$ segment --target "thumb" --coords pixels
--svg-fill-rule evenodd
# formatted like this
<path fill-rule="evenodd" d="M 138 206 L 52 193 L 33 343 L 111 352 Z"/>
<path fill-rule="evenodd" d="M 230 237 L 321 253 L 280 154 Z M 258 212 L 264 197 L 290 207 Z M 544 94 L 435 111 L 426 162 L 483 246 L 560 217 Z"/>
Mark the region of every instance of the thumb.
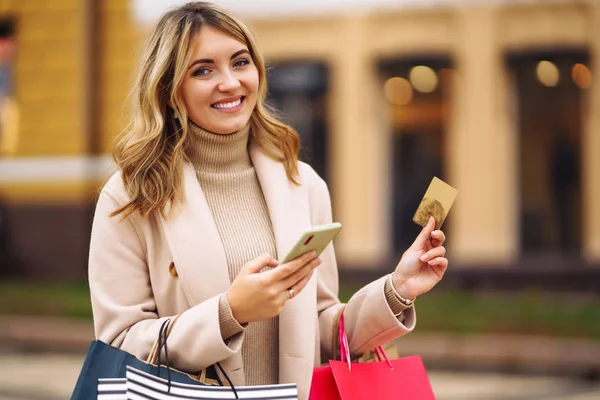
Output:
<path fill-rule="evenodd" d="M 425 247 L 425 245 L 430 238 L 432 233 L 435 228 L 435 219 L 432 215 L 428 221 L 427 225 L 424 227 L 415 240 L 412 245 L 411 248 L 415 249 L 419 249 Z"/>
<path fill-rule="evenodd" d="M 278 261 L 274 259 L 270 254 L 264 254 L 254 259 L 246 264 L 243 269 L 248 274 L 252 274 L 259 273 L 263 268 L 268 267 L 275 267 L 278 265 Z"/>

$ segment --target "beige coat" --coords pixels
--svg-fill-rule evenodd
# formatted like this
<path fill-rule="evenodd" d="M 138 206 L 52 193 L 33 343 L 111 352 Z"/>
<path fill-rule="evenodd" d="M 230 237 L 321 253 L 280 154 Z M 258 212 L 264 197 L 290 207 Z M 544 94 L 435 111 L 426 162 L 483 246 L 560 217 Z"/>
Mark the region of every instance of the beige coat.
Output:
<path fill-rule="evenodd" d="M 245 385 L 241 349 L 244 333 L 236 335 L 226 343 L 222 340 L 219 322 L 219 298 L 230 286 L 226 258 L 214 220 L 192 166 L 187 163 L 184 167 L 184 200 L 173 217 L 167 220 L 160 218 L 141 219 L 137 214 L 124 219 L 108 215 L 129 198 L 118 173 L 112 176 L 102 191 L 97 205 L 92 232 L 89 265 L 89 276 L 96 335 L 98 339 L 145 359 L 158 335 L 161 318 L 181 314 L 169 338 L 169 358 L 172 366 L 185 371 L 199 371 L 219 361 L 235 385 Z M 321 362 L 321 350 L 324 357 L 331 355 L 335 317 L 342 305 L 338 299 L 338 273 L 333 245 L 322 253 L 323 262 L 306 287 L 298 296 L 288 302 L 280 316 L 279 343 L 279 375 L 281 383 L 297 382 L 301 400 L 308 397 L 313 367 Z M 278 255 L 285 254 L 305 229 L 332 221 L 329 192 L 324 181 L 305 163 L 299 165 L 301 186 L 289 184 L 283 165 L 267 157 L 257 146 L 252 145 L 250 154 L 267 203 L 275 235 Z M 413 330 L 415 320 L 414 309 L 407 310 L 404 325 L 393 315 L 384 297 L 384 277 L 362 288 L 348 303 L 345 312 L 346 327 L 352 353 L 359 354 Z M 175 265 L 177 274 L 170 274 L 171 262 Z"/>

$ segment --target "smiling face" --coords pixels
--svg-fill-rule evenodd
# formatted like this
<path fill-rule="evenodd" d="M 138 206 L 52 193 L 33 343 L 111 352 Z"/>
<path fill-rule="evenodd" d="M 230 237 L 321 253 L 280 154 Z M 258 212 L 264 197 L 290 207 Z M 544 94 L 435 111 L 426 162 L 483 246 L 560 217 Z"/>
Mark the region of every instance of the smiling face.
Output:
<path fill-rule="evenodd" d="M 241 130 L 248 122 L 256 105 L 259 82 L 259 75 L 246 44 L 240 42 L 217 29 L 204 25 L 191 44 L 191 60 L 182 83 L 180 94 L 190 120 L 195 124 L 211 132 L 219 134 L 228 134 Z"/>

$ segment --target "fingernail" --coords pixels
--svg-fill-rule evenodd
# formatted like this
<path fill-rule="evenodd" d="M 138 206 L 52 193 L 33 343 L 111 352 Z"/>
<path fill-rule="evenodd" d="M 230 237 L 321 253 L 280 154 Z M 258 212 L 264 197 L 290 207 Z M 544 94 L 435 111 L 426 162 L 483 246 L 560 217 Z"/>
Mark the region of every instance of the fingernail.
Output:
<path fill-rule="evenodd" d="M 432 260 L 427 263 L 430 265 L 434 265 L 435 264 L 435 260 Z"/>
<path fill-rule="evenodd" d="M 420 259 L 423 262 L 427 262 L 429 260 L 429 256 L 426 254 L 425 254 L 421 256 Z"/>

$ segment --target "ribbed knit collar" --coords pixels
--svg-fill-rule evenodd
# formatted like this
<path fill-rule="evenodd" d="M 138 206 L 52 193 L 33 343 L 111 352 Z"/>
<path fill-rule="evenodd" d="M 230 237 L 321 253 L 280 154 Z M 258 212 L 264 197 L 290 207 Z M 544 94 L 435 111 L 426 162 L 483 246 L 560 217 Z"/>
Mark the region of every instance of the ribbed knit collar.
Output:
<path fill-rule="evenodd" d="M 231 172 L 244 170 L 252 166 L 248 150 L 248 144 L 250 132 L 250 122 L 242 130 L 229 134 L 217 134 L 206 130 L 196 125 L 191 120 L 188 124 L 188 137 L 186 147 L 186 154 L 197 171 L 202 172 Z"/>

